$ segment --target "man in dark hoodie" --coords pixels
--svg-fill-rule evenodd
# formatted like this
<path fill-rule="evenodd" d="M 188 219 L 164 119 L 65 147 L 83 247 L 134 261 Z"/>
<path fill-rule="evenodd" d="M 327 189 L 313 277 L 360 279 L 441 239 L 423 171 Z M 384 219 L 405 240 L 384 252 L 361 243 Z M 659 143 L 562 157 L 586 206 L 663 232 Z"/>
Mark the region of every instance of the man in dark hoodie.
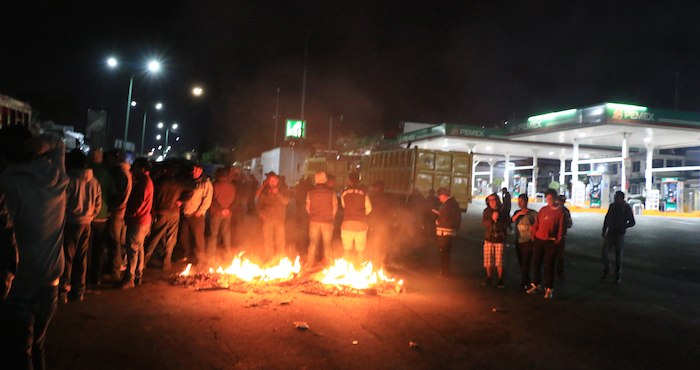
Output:
<path fill-rule="evenodd" d="M 4 369 L 45 369 L 44 346 L 47 329 L 56 309 L 59 278 L 63 272 L 64 262 L 62 241 L 66 209 L 66 190 L 68 182 L 64 161 L 65 147 L 60 140 L 46 137 L 33 138 L 27 129 L 17 126 L 10 126 L 0 130 L 0 160 L 9 164 L 0 177 L 0 193 L 5 193 L 9 214 L 13 221 L 19 252 L 19 262 L 16 275 L 6 301 L 0 303 L 0 332 L 3 338 L 3 344 L 0 348 Z"/>
<path fill-rule="evenodd" d="M 286 234 L 285 229 L 286 209 L 289 202 L 289 198 L 285 190 L 280 188 L 280 178 L 275 172 L 266 173 L 266 178 L 263 182 L 260 188 L 256 191 L 257 207 L 260 218 L 262 222 L 263 248 L 262 253 L 262 259 L 266 260 L 281 254 L 286 253 Z"/>
<path fill-rule="evenodd" d="M 621 277 L 623 257 L 623 252 L 626 230 L 636 224 L 631 207 L 625 201 L 625 194 L 621 191 L 617 191 L 614 196 L 614 202 L 610 205 L 603 224 L 602 235 L 604 242 L 602 250 L 602 254 L 604 265 L 604 270 L 601 279 L 604 280 L 608 277 L 610 267 L 609 254 L 613 248 L 615 251 L 615 277 L 618 284 L 622 283 Z"/>
<path fill-rule="evenodd" d="M 145 263 L 145 254 L 144 241 L 150 230 L 152 220 L 151 215 L 154 191 L 154 187 L 149 175 L 151 166 L 146 158 L 137 158 L 134 162 L 132 170 L 133 182 L 133 188 L 127 204 L 125 216 L 125 221 L 127 228 L 127 267 L 124 277 L 120 286 L 121 289 L 129 289 L 141 284 L 142 275 Z"/>
<path fill-rule="evenodd" d="M 176 176 L 174 167 L 169 166 L 164 169 L 163 175 L 155 182 L 155 192 L 153 204 L 153 214 L 155 218 L 150 235 L 146 241 L 144 263 L 147 265 L 157 246 L 161 242 L 164 244 L 165 250 L 162 263 L 162 269 L 168 272 L 171 268 L 171 261 L 173 250 L 176 244 L 180 218 L 180 210 L 182 203 L 182 193 L 186 190 L 184 184 Z"/>
<path fill-rule="evenodd" d="M 506 238 L 506 230 L 510 222 L 508 221 L 509 215 L 505 212 L 503 207 L 497 194 L 493 193 L 487 197 L 486 201 L 487 205 L 482 214 L 482 224 L 485 229 L 483 251 L 483 264 L 487 278 L 483 284 L 485 286 L 490 285 L 493 279 L 493 267 L 496 267 L 498 278 L 498 288 L 504 288 L 503 273 L 503 251 Z"/>
<path fill-rule="evenodd" d="M 69 183 L 66 192 L 66 222 L 64 230 L 64 248 L 65 266 L 63 274 L 60 280 L 60 291 L 59 302 L 67 303 L 69 298 L 75 301 L 83 301 L 86 283 L 87 262 L 91 231 L 91 223 L 99 212 L 102 204 L 102 197 L 100 185 L 93 175 L 92 169 L 87 168 L 87 158 L 81 151 L 75 151 L 68 154 L 67 161 L 69 169 Z"/>
<path fill-rule="evenodd" d="M 440 253 L 441 265 L 441 276 L 448 277 L 451 275 L 451 253 L 452 241 L 461 225 L 461 213 L 458 202 L 450 194 L 449 190 L 445 188 L 438 188 L 437 195 L 440 201 L 440 205 L 439 210 L 433 210 L 437 215 L 436 227 L 437 245 Z"/>
<path fill-rule="evenodd" d="M 231 254 L 231 223 L 232 211 L 236 194 L 236 187 L 231 181 L 229 168 L 221 168 L 216 171 L 216 178 L 212 185 L 213 189 L 213 193 L 211 206 L 209 210 L 210 221 L 209 226 L 209 237 L 207 243 L 207 253 L 210 258 L 216 259 L 217 255 L 218 238 L 222 239 L 224 249 L 227 254 Z"/>
<path fill-rule="evenodd" d="M 131 193 L 132 185 L 132 179 L 130 171 L 130 165 L 124 161 L 124 156 L 122 151 L 115 149 L 105 154 L 105 161 L 109 169 L 111 177 L 111 183 L 110 192 L 102 196 L 108 196 L 109 213 L 109 217 L 107 226 L 109 235 L 108 238 L 108 258 L 105 268 L 105 272 L 115 280 L 119 280 L 122 263 L 122 234 L 124 227 L 124 220 L 127 202 Z"/>

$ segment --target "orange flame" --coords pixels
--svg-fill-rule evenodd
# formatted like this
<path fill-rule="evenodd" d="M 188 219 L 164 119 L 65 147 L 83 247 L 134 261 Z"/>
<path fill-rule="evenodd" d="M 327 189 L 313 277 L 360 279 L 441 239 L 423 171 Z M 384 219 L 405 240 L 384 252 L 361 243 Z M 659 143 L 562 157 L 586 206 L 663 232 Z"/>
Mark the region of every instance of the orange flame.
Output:
<path fill-rule="evenodd" d="M 395 284 L 399 287 L 403 285 L 403 280 L 398 280 L 387 276 L 383 268 L 375 271 L 371 261 L 367 261 L 361 264 L 360 268 L 356 269 L 353 263 L 341 258 L 335 260 L 331 266 L 323 271 L 319 280 L 323 284 L 346 288 L 360 289 L 368 289 L 380 284 Z"/>

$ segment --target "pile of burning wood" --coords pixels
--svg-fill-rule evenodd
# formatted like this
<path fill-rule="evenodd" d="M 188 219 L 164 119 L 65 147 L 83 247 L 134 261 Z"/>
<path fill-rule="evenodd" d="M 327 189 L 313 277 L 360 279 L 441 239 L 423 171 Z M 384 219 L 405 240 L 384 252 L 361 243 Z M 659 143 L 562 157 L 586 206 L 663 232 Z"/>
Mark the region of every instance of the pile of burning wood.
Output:
<path fill-rule="evenodd" d="M 324 296 L 329 295 L 370 295 L 394 293 L 398 293 L 403 291 L 404 284 L 403 280 L 391 277 L 381 268 L 376 270 L 370 261 L 365 262 L 356 268 L 353 263 L 341 258 L 336 260 L 329 268 L 302 271 L 298 256 L 293 262 L 287 257 L 283 258 L 275 265 L 261 266 L 243 257 L 243 253 L 239 253 L 228 267 L 209 268 L 205 271 L 194 271 L 190 263 L 185 270 L 171 278 L 171 283 L 191 287 L 196 291 L 221 290 L 229 290 L 243 293 L 246 292 L 265 293 L 283 290 L 288 291 L 298 291 L 304 293 Z"/>

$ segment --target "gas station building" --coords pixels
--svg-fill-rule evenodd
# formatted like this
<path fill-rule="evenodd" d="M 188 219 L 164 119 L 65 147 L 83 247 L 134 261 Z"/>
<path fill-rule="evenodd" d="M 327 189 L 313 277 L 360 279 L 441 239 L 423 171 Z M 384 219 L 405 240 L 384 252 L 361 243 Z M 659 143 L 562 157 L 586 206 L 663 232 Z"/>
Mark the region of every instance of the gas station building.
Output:
<path fill-rule="evenodd" d="M 644 199 L 643 206 L 646 210 L 691 212 L 700 210 L 700 113 L 651 108 L 645 106 L 613 103 L 602 103 L 591 106 L 541 114 L 506 124 L 503 130 L 464 125 L 442 124 L 436 125 L 407 123 L 397 140 L 400 145 L 434 150 L 474 152 L 474 171 L 472 177 L 472 186 L 476 195 L 490 192 L 501 187 L 508 187 L 514 195 L 525 193 L 533 199 L 557 179 L 562 191 L 568 193 L 572 205 L 580 207 L 607 207 L 615 190 L 623 190 L 628 195 Z M 547 174 L 540 174 L 541 169 L 548 169 Z"/>

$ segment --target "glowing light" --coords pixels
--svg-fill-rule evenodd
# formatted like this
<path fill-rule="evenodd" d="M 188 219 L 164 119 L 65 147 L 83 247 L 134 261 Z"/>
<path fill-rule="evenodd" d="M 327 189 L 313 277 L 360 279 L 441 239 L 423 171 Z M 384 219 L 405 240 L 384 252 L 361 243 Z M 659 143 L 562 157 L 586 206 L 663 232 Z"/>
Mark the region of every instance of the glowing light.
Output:
<path fill-rule="evenodd" d="M 163 108 L 163 104 L 159 102 L 155 104 L 155 109 L 160 110 Z"/>
<path fill-rule="evenodd" d="M 156 140 L 161 140 L 162 136 L 159 134 L 156 135 Z"/>
<path fill-rule="evenodd" d="M 164 123 L 163 122 L 159 122 L 157 125 L 157 128 L 162 129 L 164 127 Z"/>
<path fill-rule="evenodd" d="M 203 93 L 204 92 L 202 87 L 198 86 L 194 86 L 192 90 L 192 94 L 197 97 L 201 96 Z"/>
<path fill-rule="evenodd" d="M 586 133 L 582 132 L 580 134 L 579 132 L 577 136 L 580 138 L 586 137 Z"/>
<path fill-rule="evenodd" d="M 114 57 L 109 57 L 106 62 L 109 67 L 111 68 L 115 68 L 118 66 L 118 62 L 116 58 Z"/>
<path fill-rule="evenodd" d="M 628 110 L 645 111 L 648 109 L 647 107 L 634 105 L 625 104 L 613 103 L 606 103 L 606 106 L 609 108 L 623 110 Z"/>
<path fill-rule="evenodd" d="M 176 123 L 175 122 L 172 126 L 172 129 L 175 130 L 178 128 L 178 124 Z"/>
<path fill-rule="evenodd" d="M 135 101 L 133 101 L 129 104 L 133 107 L 136 107 L 137 106 L 137 102 Z"/>
<path fill-rule="evenodd" d="M 548 121 L 567 116 L 571 116 L 575 114 L 577 110 L 575 109 L 571 109 L 567 110 L 548 113 L 535 116 L 528 117 L 528 122 L 537 122 Z"/>
<path fill-rule="evenodd" d="M 147 65 L 149 71 L 155 73 L 160 71 L 161 67 L 161 63 L 155 60 L 151 60 Z"/>
<path fill-rule="evenodd" d="M 179 135 L 178 138 L 177 136 L 175 140 L 176 142 L 180 140 L 180 139 Z"/>

